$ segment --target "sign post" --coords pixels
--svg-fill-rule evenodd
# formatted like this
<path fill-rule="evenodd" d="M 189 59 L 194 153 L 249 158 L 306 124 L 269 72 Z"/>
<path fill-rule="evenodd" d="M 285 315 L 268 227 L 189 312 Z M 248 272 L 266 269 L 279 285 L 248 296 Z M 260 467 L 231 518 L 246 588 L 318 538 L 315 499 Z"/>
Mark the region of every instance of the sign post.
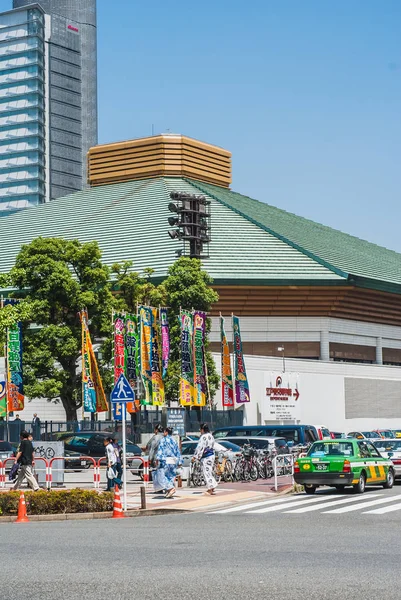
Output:
<path fill-rule="evenodd" d="M 133 402 L 135 399 L 135 394 L 124 374 L 121 374 L 115 385 L 110 398 L 113 404 L 122 404 L 122 436 L 123 458 L 123 510 L 127 511 L 127 501 L 126 478 L 126 406 L 127 402 Z"/>

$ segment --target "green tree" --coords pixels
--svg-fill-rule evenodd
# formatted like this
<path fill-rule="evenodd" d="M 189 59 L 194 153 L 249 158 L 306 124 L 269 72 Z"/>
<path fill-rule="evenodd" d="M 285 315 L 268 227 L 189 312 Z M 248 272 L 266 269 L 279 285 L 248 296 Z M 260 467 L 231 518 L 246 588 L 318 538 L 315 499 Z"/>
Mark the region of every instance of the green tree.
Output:
<path fill-rule="evenodd" d="M 77 410 L 82 404 L 80 362 L 81 348 L 81 328 L 78 311 L 86 307 L 88 311 L 92 339 L 110 336 L 111 332 L 110 316 L 114 301 L 111 289 L 110 270 L 101 263 L 101 252 L 96 242 L 83 243 L 54 238 L 37 238 L 28 245 L 23 245 L 9 276 L 12 285 L 25 295 L 25 302 L 34 316 L 34 324 L 24 327 L 24 381 L 27 396 L 45 398 L 50 401 L 61 402 L 65 410 L 67 420 L 76 420 Z M 102 373 L 106 377 L 105 386 L 110 385 L 110 374 L 107 370 Z"/>
<path fill-rule="evenodd" d="M 5 342 L 5 337 L 6 329 L 14 325 L 18 322 L 28 322 L 32 317 L 31 304 L 26 301 L 21 301 L 14 305 L 6 304 L 0 311 L 0 355 L 2 355 Z M 11 283 L 10 277 L 7 273 L 0 275 L 0 289 L 4 290 L 10 287 Z"/>
<path fill-rule="evenodd" d="M 212 305 L 218 301 L 218 294 L 211 286 L 213 281 L 207 272 L 203 271 L 201 261 L 187 257 L 181 257 L 168 269 L 168 276 L 163 283 L 166 304 L 169 308 L 169 319 L 171 343 L 171 354 L 166 383 L 166 397 L 169 401 L 178 399 L 180 370 L 180 325 L 179 321 L 180 309 L 190 310 L 195 309 L 209 313 Z M 220 379 L 211 353 L 207 350 L 206 355 L 210 398 L 213 399 L 218 388 Z M 206 349 L 208 346 L 208 338 L 211 322 L 207 318 L 206 337 Z"/>

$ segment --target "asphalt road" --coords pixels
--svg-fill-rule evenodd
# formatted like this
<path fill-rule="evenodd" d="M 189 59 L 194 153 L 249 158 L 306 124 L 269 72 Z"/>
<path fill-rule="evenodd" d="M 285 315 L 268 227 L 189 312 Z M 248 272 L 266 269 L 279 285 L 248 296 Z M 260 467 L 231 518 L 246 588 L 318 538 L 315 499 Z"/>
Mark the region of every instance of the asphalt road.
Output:
<path fill-rule="evenodd" d="M 380 515 L 362 514 L 358 511 L 338 515 L 315 512 L 288 515 L 280 511 L 261 514 L 212 514 L 198 513 L 117 520 L 16 524 L 0 524 L 1 556 L 0 597 L 5 600 L 83 600 L 111 598 L 117 600 L 192 599 L 213 600 L 293 600 L 299 597 L 311 600 L 365 600 L 369 598 L 392 600 L 399 599 L 401 541 L 401 510 Z M 385 495 L 401 494 L 399 486 L 392 491 L 384 491 Z"/>

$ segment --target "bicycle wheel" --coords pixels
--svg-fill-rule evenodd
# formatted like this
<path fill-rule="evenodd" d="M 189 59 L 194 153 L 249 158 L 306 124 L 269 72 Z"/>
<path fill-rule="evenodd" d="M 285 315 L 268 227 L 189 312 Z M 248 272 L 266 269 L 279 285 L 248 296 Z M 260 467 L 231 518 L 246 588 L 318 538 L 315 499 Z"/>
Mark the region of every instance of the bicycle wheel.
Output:
<path fill-rule="evenodd" d="M 255 462 L 251 462 L 249 466 L 249 474 L 250 480 L 255 481 L 258 479 L 258 470 L 257 466 Z"/>
<path fill-rule="evenodd" d="M 230 460 L 227 460 L 225 464 L 225 466 L 223 474 L 223 479 L 225 482 L 229 482 L 233 480 L 233 469 L 232 464 Z"/>
<path fill-rule="evenodd" d="M 242 479 L 244 481 L 249 481 L 250 479 L 250 462 L 248 461 L 244 461 Z"/>
<path fill-rule="evenodd" d="M 242 461 L 238 460 L 235 465 L 234 470 L 234 481 L 240 481 L 242 480 L 243 470 L 242 465 Z"/>
<path fill-rule="evenodd" d="M 266 472 L 264 462 L 263 464 L 262 460 L 257 459 L 256 464 L 259 478 L 266 479 Z"/>

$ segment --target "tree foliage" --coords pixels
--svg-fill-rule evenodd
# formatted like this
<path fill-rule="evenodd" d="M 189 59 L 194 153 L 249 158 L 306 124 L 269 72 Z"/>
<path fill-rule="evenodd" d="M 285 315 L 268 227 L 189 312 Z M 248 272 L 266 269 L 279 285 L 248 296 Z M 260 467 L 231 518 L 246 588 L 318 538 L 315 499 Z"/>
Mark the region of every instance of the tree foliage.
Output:
<path fill-rule="evenodd" d="M 28 305 L 34 318 L 34 324 L 24 328 L 24 376 L 26 396 L 46 398 L 51 401 L 61 401 L 66 412 L 67 420 L 75 420 L 77 410 L 82 404 L 81 382 L 79 370 L 81 346 L 81 329 L 78 311 L 86 307 L 88 311 L 92 336 L 100 337 L 110 336 L 111 328 L 110 315 L 114 301 L 112 295 L 109 269 L 101 263 L 101 252 L 96 242 L 83 243 L 54 238 L 37 238 L 28 245 L 23 246 L 10 273 L 11 284 L 26 294 L 24 302 Z"/>
<path fill-rule="evenodd" d="M 180 364 L 180 326 L 179 321 L 180 309 L 196 309 L 208 312 L 219 296 L 211 287 L 212 279 L 202 268 L 199 260 L 182 257 L 169 268 L 168 277 L 157 285 L 152 280 L 153 271 L 149 269 L 142 275 L 133 271 L 131 262 L 116 264 L 110 269 L 102 263 L 100 250 L 96 242 L 83 243 L 54 238 L 37 238 L 28 245 L 23 246 L 9 275 L 0 284 L 13 286 L 24 299 L 15 307 L 8 306 L 0 312 L 0 335 L 3 328 L 19 320 L 24 322 L 24 378 L 26 394 L 31 398 L 38 397 L 62 403 L 68 420 L 75 420 L 82 401 L 80 362 L 81 358 L 81 329 L 79 311 L 87 307 L 92 340 L 101 345 L 99 365 L 106 391 L 111 390 L 113 379 L 111 362 L 112 352 L 112 333 L 111 314 L 112 310 L 136 313 L 137 305 L 168 306 L 171 342 L 171 356 L 166 383 L 166 397 L 168 401 L 178 399 Z M 220 380 L 212 357 L 207 351 L 207 365 L 211 398 L 213 398 Z M 208 319 L 207 332 L 211 329 Z"/>
<path fill-rule="evenodd" d="M 168 400 L 178 400 L 180 365 L 180 325 L 179 321 L 180 309 L 190 310 L 195 309 L 209 313 L 213 303 L 218 301 L 218 293 L 211 288 L 212 280 L 208 273 L 202 270 L 202 265 L 200 260 L 182 257 L 169 267 L 168 276 L 163 284 L 166 302 L 169 309 L 169 316 L 171 343 L 171 357 L 166 384 L 166 396 Z M 212 400 L 219 385 L 219 378 L 212 355 L 207 351 L 206 356 L 210 396 Z M 208 335 L 210 331 L 210 319 L 207 319 L 207 334 L 206 349 L 208 345 Z"/>

